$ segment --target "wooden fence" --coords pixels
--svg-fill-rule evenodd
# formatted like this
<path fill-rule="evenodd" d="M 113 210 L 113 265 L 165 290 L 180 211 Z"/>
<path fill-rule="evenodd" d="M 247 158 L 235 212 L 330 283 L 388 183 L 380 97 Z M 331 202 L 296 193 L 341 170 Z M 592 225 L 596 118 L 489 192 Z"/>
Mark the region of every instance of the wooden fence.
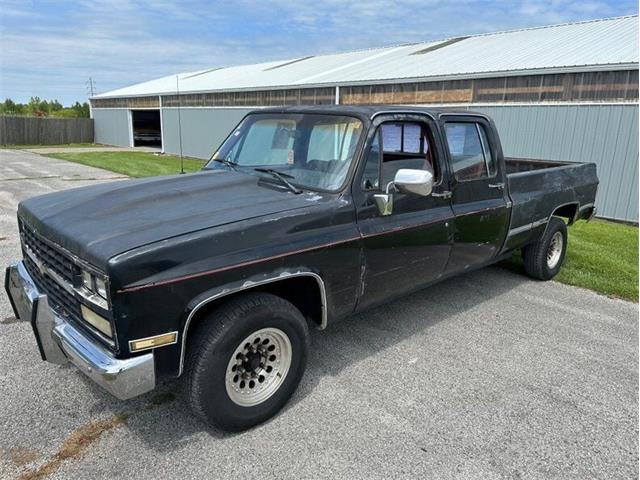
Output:
<path fill-rule="evenodd" d="M 94 143 L 94 126 L 93 119 L 85 118 L 48 118 L 30 117 L 0 116 L 0 145 L 52 145 L 74 143 Z"/>

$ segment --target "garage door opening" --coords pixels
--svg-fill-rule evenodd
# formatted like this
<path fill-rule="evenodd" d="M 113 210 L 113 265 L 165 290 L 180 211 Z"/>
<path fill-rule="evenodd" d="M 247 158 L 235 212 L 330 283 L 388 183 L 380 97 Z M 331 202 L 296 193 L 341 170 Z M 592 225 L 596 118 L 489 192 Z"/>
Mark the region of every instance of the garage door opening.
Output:
<path fill-rule="evenodd" d="M 155 147 L 162 148 L 162 140 L 160 114 L 159 110 L 131 110 L 133 137 L 133 147 L 144 146 Z"/>

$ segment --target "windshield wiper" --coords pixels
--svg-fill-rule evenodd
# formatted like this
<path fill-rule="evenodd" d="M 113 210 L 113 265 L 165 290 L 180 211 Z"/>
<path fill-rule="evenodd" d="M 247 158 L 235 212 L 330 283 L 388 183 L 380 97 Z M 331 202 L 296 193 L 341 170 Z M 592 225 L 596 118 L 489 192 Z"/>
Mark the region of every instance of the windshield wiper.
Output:
<path fill-rule="evenodd" d="M 289 174 L 272 169 L 264 168 L 254 168 L 254 171 L 270 174 L 272 177 L 277 179 L 291 191 L 296 194 L 302 193 L 302 191 L 289 182 L 285 177 L 293 179 L 295 178 L 294 176 Z"/>
<path fill-rule="evenodd" d="M 213 158 L 212 159 L 213 161 L 221 163 L 235 171 L 236 169 L 237 171 L 237 164 L 227 159 Z"/>

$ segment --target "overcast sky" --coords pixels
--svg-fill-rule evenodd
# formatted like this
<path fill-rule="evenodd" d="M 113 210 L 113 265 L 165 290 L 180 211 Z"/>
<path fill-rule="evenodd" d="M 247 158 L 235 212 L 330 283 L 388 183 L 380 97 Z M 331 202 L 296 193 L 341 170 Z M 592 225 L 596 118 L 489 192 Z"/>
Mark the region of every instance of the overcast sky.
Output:
<path fill-rule="evenodd" d="M 34 96 L 59 100 L 64 104 L 87 100 L 87 89 L 85 83 L 90 76 L 95 80 L 98 93 L 170 74 L 207 68 L 290 58 L 307 55 L 444 38 L 453 36 L 638 13 L 637 0 L 541 0 L 519 1 L 469 0 L 370 0 L 362 2 L 339 0 L 292 1 L 276 0 L 222 2 L 154 0 L 71 0 L 63 1 L 33 0 L 0 0 L 0 100 L 8 97 L 23 102 Z"/>

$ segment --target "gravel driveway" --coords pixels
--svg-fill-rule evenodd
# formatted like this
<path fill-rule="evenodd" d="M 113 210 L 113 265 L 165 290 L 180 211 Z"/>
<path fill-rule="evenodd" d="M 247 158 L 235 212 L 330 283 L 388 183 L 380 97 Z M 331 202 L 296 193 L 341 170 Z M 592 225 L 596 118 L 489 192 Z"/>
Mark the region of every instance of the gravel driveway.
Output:
<path fill-rule="evenodd" d="M 4 291 L 0 295 L 0 477 L 4 478 L 114 478 L 413 478 L 638 478 L 638 305 L 608 298 L 587 291 L 551 282 L 536 282 L 498 266 L 462 276 L 315 333 L 307 373 L 293 399 L 278 417 L 250 431 L 232 435 L 204 429 L 175 395 L 178 384 L 165 384 L 157 391 L 123 403 L 108 395 L 74 369 L 42 363 L 29 324 L 15 321 Z M 3 266 L 20 256 L 15 217 L 16 202 L 29 196 L 122 177 L 105 171 L 23 152 L 0 151 L 0 262 Z"/>

